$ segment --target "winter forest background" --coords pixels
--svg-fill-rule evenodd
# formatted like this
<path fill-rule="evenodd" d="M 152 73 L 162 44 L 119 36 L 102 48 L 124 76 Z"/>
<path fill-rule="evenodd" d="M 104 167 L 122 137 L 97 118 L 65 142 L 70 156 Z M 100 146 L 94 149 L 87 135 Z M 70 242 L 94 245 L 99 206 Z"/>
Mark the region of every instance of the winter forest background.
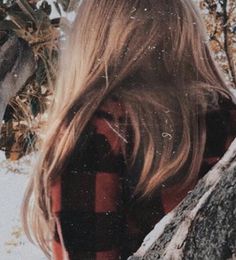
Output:
<path fill-rule="evenodd" d="M 47 123 L 47 116 L 46 109 L 50 103 L 53 92 L 53 88 L 57 67 L 59 43 L 64 40 L 64 35 L 74 17 L 78 1 L 60 0 L 55 1 L 19 0 L 0 0 L 0 93 L 4 96 L 4 78 L 10 71 L 14 79 L 18 77 L 13 65 L 18 62 L 18 64 L 30 62 L 37 66 L 29 66 L 29 78 L 23 82 L 19 90 L 14 89 L 17 95 L 9 100 L 6 111 L 0 111 L 4 116 L 1 126 L 0 139 L 0 207 L 1 211 L 0 226 L 0 259 L 9 260 L 32 260 L 41 260 L 46 259 L 40 251 L 33 245 L 29 243 L 23 234 L 19 218 L 19 211 L 23 193 L 31 172 L 31 166 L 37 156 L 37 147 L 43 137 L 40 133 L 40 129 Z M 209 44 L 216 60 L 224 73 L 228 84 L 232 87 L 233 92 L 236 87 L 236 0 L 195 0 L 201 11 L 207 27 Z M 26 46 L 18 39 L 23 39 L 30 47 Z M 23 59 L 19 51 L 29 56 Z"/>

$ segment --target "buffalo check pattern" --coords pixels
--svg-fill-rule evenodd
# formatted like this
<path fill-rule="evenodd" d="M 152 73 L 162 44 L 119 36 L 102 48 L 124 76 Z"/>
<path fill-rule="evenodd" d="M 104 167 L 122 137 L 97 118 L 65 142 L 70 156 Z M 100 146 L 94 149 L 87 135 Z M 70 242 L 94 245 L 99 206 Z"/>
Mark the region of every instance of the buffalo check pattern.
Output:
<path fill-rule="evenodd" d="M 144 237 L 165 214 L 162 204 L 160 194 L 156 194 L 152 199 L 136 202 L 131 194 L 136 182 L 130 176 L 138 175 L 138 165 L 136 173 L 129 174 L 122 152 L 122 146 L 128 142 L 125 136 L 119 135 L 115 128 L 124 122 L 125 110 L 118 100 L 111 100 L 101 106 L 95 114 L 85 130 L 81 139 L 78 143 L 69 163 L 67 171 L 62 174 L 58 180 L 51 188 L 52 211 L 55 217 L 55 230 L 52 245 L 53 260 L 110 260 L 125 259 L 139 248 Z M 205 154 L 199 176 L 202 177 L 221 157 L 236 134 L 236 114 L 235 105 L 228 102 L 223 102 L 220 110 L 209 113 L 206 118 L 207 130 L 207 140 Z"/>

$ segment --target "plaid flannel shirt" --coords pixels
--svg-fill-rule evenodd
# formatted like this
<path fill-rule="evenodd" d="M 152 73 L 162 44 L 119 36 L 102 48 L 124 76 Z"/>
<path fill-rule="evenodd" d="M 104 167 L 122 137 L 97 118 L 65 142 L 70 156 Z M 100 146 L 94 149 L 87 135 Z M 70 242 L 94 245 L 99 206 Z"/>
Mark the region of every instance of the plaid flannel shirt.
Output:
<path fill-rule="evenodd" d="M 68 171 L 61 175 L 57 182 L 51 189 L 52 209 L 55 219 L 55 232 L 52 244 L 53 260 L 109 260 L 125 259 L 139 248 L 144 237 L 165 214 L 160 196 L 158 194 L 149 201 L 143 201 L 138 204 L 130 203 L 131 194 L 135 182 L 127 177 L 127 168 L 122 153 L 122 147 L 127 140 L 116 131 L 116 126 L 124 121 L 125 110 L 118 101 L 113 100 L 106 103 L 96 112 L 77 145 L 81 149 L 76 149 L 68 167 Z M 228 102 L 222 105 L 222 109 L 208 114 L 206 119 L 207 127 L 207 137 L 205 153 L 199 177 L 203 176 L 221 157 L 236 134 L 236 106 Z"/>

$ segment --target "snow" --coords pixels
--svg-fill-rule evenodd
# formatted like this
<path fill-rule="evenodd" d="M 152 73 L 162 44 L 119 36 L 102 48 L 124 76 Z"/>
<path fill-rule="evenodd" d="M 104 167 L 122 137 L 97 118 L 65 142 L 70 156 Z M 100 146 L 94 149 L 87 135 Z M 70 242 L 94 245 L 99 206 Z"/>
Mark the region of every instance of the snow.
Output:
<path fill-rule="evenodd" d="M 24 192 L 28 181 L 30 176 L 30 166 L 32 162 L 35 158 L 35 155 L 27 156 L 16 162 L 11 162 L 5 159 L 5 156 L 3 152 L 0 152 L 0 188 L 1 192 L 0 201 L 0 210 L 1 214 L 0 223 L 0 259 L 9 260 L 45 260 L 47 259 L 43 254 L 40 249 L 28 241 L 26 237 L 23 233 L 20 221 L 20 208 Z"/>
<path fill-rule="evenodd" d="M 61 13 L 61 16 L 66 18 L 69 20 L 67 21 L 73 22 L 75 18 L 76 14 L 76 12 L 75 11 L 67 12 L 63 11 L 63 10 L 62 6 L 60 9 Z M 60 15 L 57 10 L 54 3 L 56 1 L 52 0 L 48 0 L 47 2 L 51 5 L 52 9 L 52 11 L 50 15 L 50 19 L 59 18 L 60 16 Z M 41 0 L 37 2 L 37 7 L 38 7 L 42 4 L 43 0 Z"/>

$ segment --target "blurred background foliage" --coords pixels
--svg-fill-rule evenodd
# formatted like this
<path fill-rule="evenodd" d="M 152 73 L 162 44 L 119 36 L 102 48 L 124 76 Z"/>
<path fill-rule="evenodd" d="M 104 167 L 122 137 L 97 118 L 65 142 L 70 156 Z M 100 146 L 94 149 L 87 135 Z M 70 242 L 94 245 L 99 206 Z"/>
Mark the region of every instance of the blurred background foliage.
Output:
<path fill-rule="evenodd" d="M 16 97 L 12 98 L 6 109 L 0 135 L 0 150 L 4 150 L 7 159 L 16 160 L 36 149 L 35 145 L 38 138 L 40 138 L 39 131 L 41 126 L 46 123 L 46 116 L 44 112 L 50 103 L 57 69 L 57 64 L 59 49 L 59 42 L 62 35 L 60 24 L 63 18 L 65 24 L 65 13 L 73 10 L 76 5 L 76 1 L 64 0 L 51 1 L 21 0 L 7 0 L 5 1 L 0 1 L 0 32 L 8 33 L 0 38 L 0 51 L 7 39 L 13 34 L 27 42 L 33 51 L 36 64 L 35 72 L 21 89 L 18 93 Z"/>
<path fill-rule="evenodd" d="M 5 151 L 6 158 L 16 160 L 36 149 L 36 142 L 40 137 L 40 127 L 45 124 L 47 120 L 46 109 L 50 103 L 53 92 L 53 87 L 55 79 L 59 49 L 59 43 L 63 33 L 62 20 L 64 25 L 68 22 L 64 15 L 75 10 L 79 0 L 70 1 L 70 0 L 41 1 L 33 0 L 0 0 L 0 32 L 14 33 L 20 38 L 27 42 L 32 49 L 37 66 L 33 75 L 20 90 L 16 97 L 12 98 L 8 105 L 5 113 L 0 136 L 0 150 Z M 194 0 L 200 8 L 206 25 L 209 37 L 209 43 L 212 50 L 218 63 L 224 72 L 229 85 L 234 88 L 236 87 L 236 0 Z M 0 37 L 0 51 L 4 41 L 4 37 Z"/>
<path fill-rule="evenodd" d="M 209 37 L 210 46 L 215 55 L 215 59 L 221 67 L 225 74 L 227 80 L 230 85 L 235 88 L 236 86 L 236 0 L 197 0 L 198 3 L 202 12 L 206 25 Z"/>

